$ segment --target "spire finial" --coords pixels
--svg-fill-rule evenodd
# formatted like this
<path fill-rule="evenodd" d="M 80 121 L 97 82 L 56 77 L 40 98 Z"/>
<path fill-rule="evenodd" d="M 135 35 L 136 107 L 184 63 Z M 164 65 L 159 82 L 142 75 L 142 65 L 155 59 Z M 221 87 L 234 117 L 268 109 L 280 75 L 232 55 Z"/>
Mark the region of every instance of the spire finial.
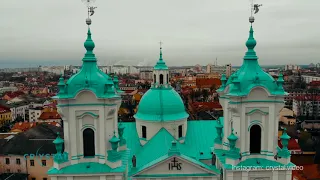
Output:
<path fill-rule="evenodd" d="M 163 42 L 160 41 L 159 43 L 160 45 L 160 56 L 159 60 L 160 60 L 164 59 L 162 57 L 162 46 Z"/>
<path fill-rule="evenodd" d="M 86 23 L 89 27 L 90 26 L 92 22 L 90 18 L 90 16 L 91 16 L 95 13 L 95 9 L 98 7 L 94 7 L 93 4 L 96 0 L 82 0 L 83 3 L 87 6 L 88 12 L 88 18 L 86 19 Z"/>
<path fill-rule="evenodd" d="M 263 5 L 261 4 L 254 4 L 254 0 L 251 0 L 251 16 L 249 18 L 249 22 L 252 24 L 253 23 L 255 19 L 253 15 L 254 14 L 258 13 L 259 11 L 259 7 Z"/>

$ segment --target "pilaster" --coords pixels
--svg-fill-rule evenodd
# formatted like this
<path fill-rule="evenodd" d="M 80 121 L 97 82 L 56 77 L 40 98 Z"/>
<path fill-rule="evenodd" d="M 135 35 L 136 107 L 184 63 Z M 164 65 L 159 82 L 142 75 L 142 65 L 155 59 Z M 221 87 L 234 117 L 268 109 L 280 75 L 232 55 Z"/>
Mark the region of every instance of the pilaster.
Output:
<path fill-rule="evenodd" d="M 98 179 L 103 180 L 107 180 L 107 177 L 105 176 L 100 176 L 100 178 Z"/>
<path fill-rule="evenodd" d="M 272 171 L 272 176 L 273 174 L 272 180 L 279 180 L 279 175 L 278 171 Z"/>
<path fill-rule="evenodd" d="M 249 173 L 246 171 L 242 171 L 241 174 L 241 180 L 248 180 L 249 178 Z"/>

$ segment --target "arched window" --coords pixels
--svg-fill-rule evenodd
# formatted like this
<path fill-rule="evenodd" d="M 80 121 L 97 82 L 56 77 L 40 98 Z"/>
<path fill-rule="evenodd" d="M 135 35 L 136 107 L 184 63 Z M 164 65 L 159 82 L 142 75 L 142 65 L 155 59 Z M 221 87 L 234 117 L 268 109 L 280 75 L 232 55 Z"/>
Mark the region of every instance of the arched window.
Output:
<path fill-rule="evenodd" d="M 160 73 L 160 84 L 163 84 L 163 78 L 164 78 L 162 73 L 161 75 Z"/>
<path fill-rule="evenodd" d="M 154 73 L 154 83 L 156 83 L 156 75 Z"/>
<path fill-rule="evenodd" d="M 96 156 L 95 155 L 95 142 L 94 131 L 90 128 L 88 128 L 83 131 L 83 152 L 84 157 Z"/>
<path fill-rule="evenodd" d="M 167 76 L 166 80 L 167 78 L 167 83 L 169 83 L 169 75 L 167 73 L 166 78 Z"/>
<path fill-rule="evenodd" d="M 253 125 L 250 129 L 250 153 L 260 153 L 261 151 L 261 129 L 259 125 Z"/>

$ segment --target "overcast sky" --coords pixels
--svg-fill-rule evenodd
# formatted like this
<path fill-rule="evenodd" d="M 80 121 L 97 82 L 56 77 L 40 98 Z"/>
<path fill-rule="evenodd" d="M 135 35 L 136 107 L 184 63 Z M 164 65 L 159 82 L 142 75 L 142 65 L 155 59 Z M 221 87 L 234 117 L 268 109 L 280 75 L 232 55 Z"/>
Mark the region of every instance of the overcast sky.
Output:
<path fill-rule="evenodd" d="M 152 65 L 157 61 L 159 52 L 159 41 L 163 41 L 163 51 L 165 60 L 169 66 L 203 64 L 214 63 L 217 56 L 219 64 L 231 63 L 240 66 L 246 50 L 245 43 L 248 37 L 249 26 L 250 0 L 97 0 L 94 4 L 98 7 L 92 19 L 91 31 L 96 47 L 94 51 L 100 64 L 108 64 L 118 62 L 118 64 L 134 64 Z M 86 37 L 87 28 L 85 21 L 87 14 L 86 6 L 79 0 L 3 0 L 0 4 L 0 61 L 3 67 L 12 64 L 19 66 L 26 64 L 30 65 L 47 63 L 58 64 L 81 64 L 81 60 L 85 52 L 83 45 Z M 260 64 L 267 65 L 278 64 L 305 64 L 320 62 L 320 0 L 257 0 L 254 2 L 263 4 L 254 24 L 255 36 L 257 43 L 256 51 L 259 58 Z"/>

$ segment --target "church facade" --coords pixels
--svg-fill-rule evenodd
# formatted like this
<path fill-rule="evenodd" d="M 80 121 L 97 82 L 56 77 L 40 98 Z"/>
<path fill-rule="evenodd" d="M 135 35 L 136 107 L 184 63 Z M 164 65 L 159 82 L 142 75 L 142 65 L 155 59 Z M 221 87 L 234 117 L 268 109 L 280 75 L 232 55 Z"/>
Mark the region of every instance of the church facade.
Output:
<path fill-rule="evenodd" d="M 58 111 L 62 118 L 64 126 L 64 136 L 63 140 L 58 134 L 55 142 L 57 152 L 54 157 L 54 166 L 47 172 L 52 180 L 136 180 L 141 179 L 200 180 L 291 180 L 291 169 L 295 167 L 290 161 L 290 154 L 287 148 L 289 137 L 284 130 L 281 140 L 283 148 L 278 148 L 278 115 L 284 104 L 283 76 L 275 80 L 261 69 L 254 49 L 256 42 L 253 36 L 253 29 L 251 24 L 248 41 L 246 43 L 248 50 L 244 57 L 243 66 L 227 80 L 224 74 L 221 79 L 222 84 L 218 91 L 220 102 L 223 108 L 224 116 L 215 121 L 206 120 L 188 121 L 189 116 L 179 94 L 169 84 L 169 69 L 162 57 L 162 51 L 160 47 L 160 57 L 153 71 L 153 81 L 152 86 L 141 99 L 135 118 L 136 122 L 125 123 L 118 120 L 118 112 L 121 102 L 121 92 L 116 75 L 112 77 L 99 70 L 93 49 L 95 45 L 91 37 L 91 31 L 88 27 L 87 39 L 84 44 L 86 52 L 81 70 L 66 82 L 61 76 L 58 84 L 59 92 L 55 98 L 58 102 Z"/>

